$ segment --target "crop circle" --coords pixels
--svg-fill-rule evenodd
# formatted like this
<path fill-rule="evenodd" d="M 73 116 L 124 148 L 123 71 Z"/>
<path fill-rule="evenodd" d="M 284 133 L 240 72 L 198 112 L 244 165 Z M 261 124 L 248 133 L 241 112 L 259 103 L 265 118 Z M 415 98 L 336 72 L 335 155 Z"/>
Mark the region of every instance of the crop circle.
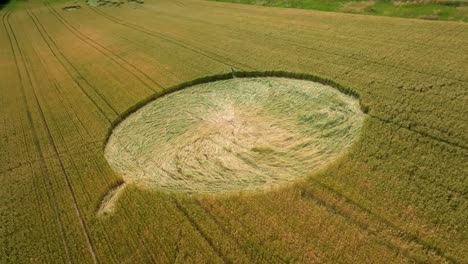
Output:
<path fill-rule="evenodd" d="M 346 95 L 331 87 L 315 82 L 287 78 L 265 77 L 263 78 L 238 78 L 196 85 L 164 96 L 146 105 L 122 121 L 114 130 L 106 146 L 105 156 L 112 168 L 123 176 L 124 180 L 145 187 L 157 187 L 165 190 L 206 193 L 261 190 L 296 180 L 322 168 L 344 153 L 358 136 L 364 117 L 356 98 Z"/>

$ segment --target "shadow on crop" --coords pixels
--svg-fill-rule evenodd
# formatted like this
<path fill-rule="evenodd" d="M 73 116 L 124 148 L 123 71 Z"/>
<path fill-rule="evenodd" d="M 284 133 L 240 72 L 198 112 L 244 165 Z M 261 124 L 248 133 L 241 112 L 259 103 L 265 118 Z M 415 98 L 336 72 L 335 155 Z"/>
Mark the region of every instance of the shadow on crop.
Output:
<path fill-rule="evenodd" d="M 10 4 L 11 0 L 0 0 L 0 10 L 7 6 L 8 4 L 9 2 Z"/>

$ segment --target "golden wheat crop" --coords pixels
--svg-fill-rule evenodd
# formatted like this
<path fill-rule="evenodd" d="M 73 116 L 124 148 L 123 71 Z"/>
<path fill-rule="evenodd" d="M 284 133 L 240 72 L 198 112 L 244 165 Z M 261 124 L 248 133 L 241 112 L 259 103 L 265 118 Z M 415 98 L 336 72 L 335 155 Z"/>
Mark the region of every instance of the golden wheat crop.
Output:
<path fill-rule="evenodd" d="M 0 55 L 0 263 L 206 263 L 282 263 L 286 262 L 321 263 L 460 263 L 467 262 L 468 234 L 467 188 L 468 184 L 468 95 L 468 25 L 462 23 L 426 21 L 241 5 L 195 0 L 145 0 L 144 4 L 128 3 L 119 5 L 88 6 L 85 1 L 46 1 L 17 1 L 1 10 Z M 317 172 L 301 163 L 300 177 L 292 184 L 254 193 L 243 193 L 191 195 L 183 192 L 167 192 L 158 187 L 142 188 L 114 170 L 105 158 L 104 148 L 112 130 L 129 121 L 139 108 L 157 97 L 156 104 L 165 98 L 178 97 L 173 91 L 195 84 L 230 78 L 232 74 L 241 77 L 265 76 L 303 78 L 329 85 L 360 100 L 361 109 L 368 114 L 360 127 L 359 135 L 343 154 Z M 117 190 L 119 196 L 109 217 L 97 217 L 100 206 Z M 255 109 L 241 113 L 256 126 L 264 125 L 254 120 L 263 114 Z M 80 9 L 68 11 L 62 8 L 80 4 Z M 206 119 L 210 111 L 201 111 L 198 115 Z M 304 97 L 301 106 L 310 107 Z M 123 181 L 129 181 L 121 191 Z"/>

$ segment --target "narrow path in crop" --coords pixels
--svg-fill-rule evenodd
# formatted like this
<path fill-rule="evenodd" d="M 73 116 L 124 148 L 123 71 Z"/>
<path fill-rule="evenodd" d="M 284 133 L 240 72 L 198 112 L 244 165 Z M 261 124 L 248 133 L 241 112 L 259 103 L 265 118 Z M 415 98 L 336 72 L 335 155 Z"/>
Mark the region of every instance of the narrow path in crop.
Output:
<path fill-rule="evenodd" d="M 198 234 L 210 247 L 213 252 L 215 252 L 222 261 L 229 264 L 232 263 L 221 251 L 204 231 L 199 225 L 192 217 L 176 198 L 173 199 L 173 200 L 178 210 L 183 213 L 183 214 Z"/>
<path fill-rule="evenodd" d="M 369 116 L 378 120 L 384 123 L 391 124 L 407 130 L 418 134 L 422 136 L 444 144 L 450 145 L 450 146 L 461 149 L 461 150 L 468 151 L 468 145 L 460 144 L 462 143 L 453 142 L 447 139 L 437 136 L 431 134 L 427 132 L 421 131 L 418 130 L 398 123 L 398 122 L 380 117 L 376 115 L 369 114 Z"/>
<path fill-rule="evenodd" d="M 27 11 L 31 19 L 34 23 L 38 31 L 54 56 L 57 60 L 67 72 L 70 77 L 91 102 L 98 108 L 100 112 L 107 120 L 110 124 L 113 120 L 104 112 L 106 112 L 100 104 L 88 93 L 84 87 L 85 85 L 88 89 L 92 89 L 99 97 L 99 99 L 105 102 L 106 107 L 111 109 L 113 113 L 117 116 L 119 114 L 99 91 L 84 78 L 76 68 L 58 47 L 54 41 L 47 32 L 37 17 L 34 12 L 29 9 Z M 78 78 L 75 78 L 73 74 L 71 73 L 69 68 L 73 69 Z"/>
<path fill-rule="evenodd" d="M 283 24 L 289 27 L 292 23 L 288 22 L 304 22 L 308 16 L 306 13 L 311 13 L 315 11 L 302 11 L 295 15 L 291 21 L 287 19 L 292 17 L 279 17 L 273 8 L 253 8 L 239 7 L 238 5 L 228 4 L 213 4 L 213 2 L 207 1 L 185 1 L 190 7 L 199 9 L 202 7 L 218 10 L 222 12 L 213 12 L 223 16 L 234 11 L 241 11 L 238 13 L 242 14 L 241 18 L 247 21 L 254 16 L 264 21 L 282 19 L 279 24 Z M 347 27 L 344 25 L 340 31 L 332 33 L 343 37 L 366 41 L 374 42 L 378 45 L 385 44 L 391 44 L 397 46 L 404 46 L 414 48 L 422 48 L 425 50 L 436 51 L 440 51 L 441 47 L 435 47 L 430 43 L 436 38 L 431 34 L 426 38 L 413 42 L 406 38 L 400 38 L 396 39 L 393 35 L 389 34 L 376 37 L 372 34 L 351 34 L 347 31 Z M 453 34 L 459 34 L 464 32 L 464 23 L 453 23 Z M 443 52 L 448 54 L 459 55 L 459 51 L 451 48 L 443 47 Z M 328 33 L 328 31 L 316 27 L 315 32 Z M 425 23 L 422 21 L 417 21 L 420 23 Z"/>
<path fill-rule="evenodd" d="M 59 152 L 53 138 L 44 113 L 43 107 L 37 95 L 37 90 L 36 86 L 32 80 L 31 74 L 31 70 L 26 62 L 15 34 L 14 30 L 8 20 L 10 16 L 6 16 L 5 22 L 9 29 L 9 33 L 14 41 L 12 41 L 12 49 L 14 50 L 13 45 L 18 51 L 19 55 L 15 55 L 17 66 L 17 68 L 20 63 L 24 69 L 25 75 L 20 77 L 21 80 L 27 79 L 27 86 L 31 89 L 35 104 L 37 105 L 41 124 L 45 130 L 48 143 L 52 148 L 55 159 L 58 161 L 60 170 L 67 187 L 69 193 L 73 202 L 73 206 L 79 222 L 81 226 L 83 234 L 85 237 L 89 251 L 94 263 L 98 263 L 94 247 L 85 221 L 77 202 L 77 199 L 64 165 L 60 157 Z M 39 143 L 36 132 L 34 132 L 36 145 L 40 153 L 43 162 L 45 163 L 44 155 Z M 29 116 L 32 125 L 32 129 L 35 131 L 34 124 L 31 117 Z M 68 253 L 67 249 L 67 258 L 70 258 Z M 22 85 L 24 91 L 25 87 L 26 86 Z M 29 113 L 31 110 L 29 106 Z M 61 229 L 63 232 L 63 227 Z M 46 173 L 47 176 L 49 173 Z"/>
<path fill-rule="evenodd" d="M 251 246 L 254 242 L 249 239 L 245 234 L 254 234 L 255 232 L 245 225 L 243 225 L 244 232 L 237 228 L 231 229 L 227 221 L 223 222 L 218 218 L 220 217 L 213 214 L 201 203 L 200 199 L 195 198 L 194 201 L 195 205 L 203 211 L 205 217 L 210 220 L 214 222 L 215 226 L 220 229 L 224 236 L 229 238 L 237 248 L 250 257 L 252 262 L 258 262 L 260 258 L 263 263 L 286 263 L 287 261 L 279 255 L 275 254 L 266 254 L 259 249 Z M 238 222 L 242 222 L 239 218 Z"/>
<path fill-rule="evenodd" d="M 231 59 L 226 58 L 214 53 L 196 48 L 186 43 L 171 38 L 159 32 L 147 29 L 141 26 L 126 22 L 116 18 L 108 14 L 101 11 L 94 7 L 88 7 L 99 15 L 113 22 L 117 23 L 121 25 L 138 31 L 150 36 L 158 38 L 166 41 L 186 49 L 206 57 L 217 62 L 234 69 L 239 70 L 253 70 L 252 67 L 242 63 L 234 61 Z M 230 64 L 224 61 L 230 61 Z M 216 58 L 219 57 L 220 59 Z"/>
<path fill-rule="evenodd" d="M 430 244 L 432 243 L 423 240 L 418 236 L 410 233 L 394 225 L 394 224 L 360 205 L 344 195 L 310 176 L 309 181 L 312 183 L 311 188 L 300 188 L 302 198 L 310 201 L 318 206 L 324 207 L 331 213 L 343 218 L 349 223 L 368 233 L 371 237 L 375 237 L 379 242 L 397 253 L 401 254 L 418 264 L 418 258 L 407 248 L 413 248 L 418 250 L 421 255 L 428 251 L 450 263 L 456 263 L 456 260 L 449 256 L 445 255 L 443 250 Z M 355 217 L 361 215 L 365 215 L 368 217 Z M 344 200 L 345 207 L 341 204 Z M 401 243 L 399 246 L 396 242 Z"/>
<path fill-rule="evenodd" d="M 31 113 L 31 107 L 28 103 L 26 97 L 25 85 L 31 85 L 31 81 L 28 76 L 24 76 L 24 71 L 26 67 L 20 47 L 13 29 L 9 21 L 11 13 L 12 12 L 8 11 L 2 16 L 2 21 L 6 31 L 17 70 L 18 78 L 20 81 L 21 91 L 23 102 L 27 110 L 26 113 L 32 133 L 35 150 L 40 156 L 40 166 L 44 180 L 47 186 L 46 193 L 50 203 L 54 211 L 54 215 L 62 242 L 66 257 L 66 262 L 71 264 L 71 260 L 68 243 L 65 235 L 64 226 L 61 218 L 60 209 L 57 200 L 53 191 L 52 183 L 49 177 L 50 174 L 47 168 L 45 156 L 40 144 L 36 127 L 35 127 Z M 29 79 L 27 83 L 25 79 Z"/>
<path fill-rule="evenodd" d="M 56 18 L 71 32 L 77 37 L 88 44 L 101 53 L 105 56 L 109 58 L 132 75 L 139 81 L 148 89 L 153 92 L 159 92 L 165 88 L 156 81 L 150 77 L 145 73 L 122 57 L 116 54 L 109 49 L 100 44 L 91 38 L 82 33 L 82 32 L 72 25 L 61 15 L 47 2 L 44 3 Z M 159 91 L 153 87 L 159 87 Z"/>
<path fill-rule="evenodd" d="M 76 168 L 77 172 L 79 170 L 79 166 L 76 165 L 74 159 L 71 159 L 72 167 Z M 92 151 L 88 148 L 89 144 L 85 144 L 87 145 L 81 146 L 85 148 L 85 151 L 87 151 L 90 153 L 94 153 L 94 151 Z M 93 157 L 90 161 L 91 163 L 91 160 L 95 163 L 97 169 L 100 166 L 95 162 L 97 157 Z M 71 153 L 71 149 L 70 149 L 67 144 L 66 149 L 66 154 L 70 154 Z M 94 195 L 90 195 L 84 188 L 85 194 L 86 195 L 87 195 L 89 201 L 89 197 L 91 197 Z M 146 245 L 142 242 L 139 247 L 146 248 Z M 108 185 L 113 183 L 111 182 L 106 181 L 105 185 L 110 186 Z M 105 233 L 104 235 L 105 239 L 108 239 L 108 235 Z M 73 114 L 75 113 L 73 111 L 68 114 L 74 115 Z M 125 185 L 119 185 L 116 187 L 122 187 Z M 154 257 L 150 255 L 154 263 Z M 59 120 L 55 120 L 52 122 L 59 122 Z M 44 38 L 44 41 L 47 42 L 47 38 Z M 151 252 L 151 250 L 147 249 L 147 252 Z M 84 141 L 87 139 L 83 138 L 81 139 Z M 48 36 L 47 32 L 45 32 L 46 36 Z M 51 52 L 54 52 L 53 48 L 52 50 L 51 48 Z M 40 29 L 38 26 L 38 30 L 40 31 Z M 57 93 L 59 94 L 59 92 L 57 89 Z M 113 190 L 111 190 L 111 193 L 113 193 Z M 61 99 L 62 101 L 65 99 Z M 92 154 L 93 156 L 96 154 Z M 91 201 L 93 201 L 94 202 L 92 198 Z M 73 125 L 75 125 L 74 122 Z"/>
<path fill-rule="evenodd" d="M 413 72 L 428 76 L 432 76 L 461 82 L 468 83 L 468 80 L 449 77 L 445 74 L 436 74 L 406 67 L 399 66 L 395 64 L 389 64 L 361 54 L 344 54 L 336 52 L 331 52 L 324 49 L 319 49 L 290 38 L 285 38 L 280 35 L 271 36 L 271 35 L 263 32 L 253 31 L 249 31 L 244 28 L 240 29 L 232 27 L 228 24 L 217 24 L 212 21 L 207 21 L 188 17 L 170 13 L 161 13 L 171 17 L 176 17 L 179 19 L 193 22 L 202 23 L 206 25 L 217 27 L 226 30 L 226 29 L 236 34 L 243 34 L 252 37 L 259 38 L 260 35 L 262 39 L 268 39 L 274 42 L 282 42 L 300 48 L 309 50 L 331 56 L 337 56 L 344 59 L 349 59 L 365 63 L 365 65 L 372 64 L 378 65 L 387 68 L 391 68 Z M 389 58 L 401 52 L 400 50 L 396 50 L 385 58 Z M 418 47 L 417 45 L 407 46 L 407 50 Z M 395 43 L 394 46 L 401 46 L 400 43 Z M 459 54 L 452 51 L 448 51 L 453 54 Z M 357 36 L 349 36 L 353 38 Z"/>

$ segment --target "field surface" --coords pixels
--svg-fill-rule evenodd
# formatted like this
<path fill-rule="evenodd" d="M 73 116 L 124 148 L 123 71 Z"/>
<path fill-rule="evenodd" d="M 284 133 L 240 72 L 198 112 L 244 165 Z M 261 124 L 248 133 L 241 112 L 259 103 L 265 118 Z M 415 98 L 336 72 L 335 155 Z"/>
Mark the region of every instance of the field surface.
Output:
<path fill-rule="evenodd" d="M 361 0 L 357 1 L 351 0 L 213 0 L 211 1 L 229 2 L 267 6 L 291 8 L 295 8 L 348 13 L 372 15 L 411 18 L 430 20 L 440 20 L 461 21 L 468 22 L 468 1 L 464 0 Z"/>
<path fill-rule="evenodd" d="M 144 4 L 133 2 L 121 4 L 88 5 L 83 1 L 16 1 L 1 10 L 2 24 L 0 30 L 0 263 L 349 263 L 468 263 L 468 24 L 368 16 L 266 7 L 193 0 L 146 0 Z M 221 195 L 176 193 L 129 183 L 119 191 L 124 178 L 113 171 L 104 156 L 104 150 L 110 131 L 122 118 L 148 100 L 175 89 L 178 85 L 208 76 L 218 76 L 234 72 L 238 76 L 245 72 L 286 77 L 300 74 L 333 81 L 359 97 L 366 115 L 359 135 L 347 153 L 319 172 L 309 173 L 292 185 L 251 193 L 237 193 Z M 113 212 L 106 215 L 96 214 L 107 197 L 115 191 L 120 193 Z M 77 5 L 81 8 L 62 8 Z"/>

